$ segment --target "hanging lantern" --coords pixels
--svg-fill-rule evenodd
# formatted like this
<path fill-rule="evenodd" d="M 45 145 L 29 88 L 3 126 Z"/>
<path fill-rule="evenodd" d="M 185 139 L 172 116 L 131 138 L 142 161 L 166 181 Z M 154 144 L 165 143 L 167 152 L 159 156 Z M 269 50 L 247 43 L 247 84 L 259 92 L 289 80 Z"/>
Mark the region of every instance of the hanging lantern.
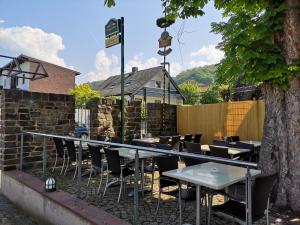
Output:
<path fill-rule="evenodd" d="M 56 182 L 54 178 L 52 177 L 50 177 L 46 179 L 45 184 L 45 191 L 47 192 L 51 192 L 56 191 Z"/>

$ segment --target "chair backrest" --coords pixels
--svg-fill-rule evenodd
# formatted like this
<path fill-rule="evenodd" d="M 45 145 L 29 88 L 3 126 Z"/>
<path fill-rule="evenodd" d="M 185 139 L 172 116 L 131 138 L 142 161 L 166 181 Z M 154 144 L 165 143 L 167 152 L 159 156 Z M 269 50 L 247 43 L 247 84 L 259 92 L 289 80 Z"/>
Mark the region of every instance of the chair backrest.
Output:
<path fill-rule="evenodd" d="M 170 136 L 160 136 L 159 139 L 159 143 L 162 144 L 168 144 L 170 139 Z"/>
<path fill-rule="evenodd" d="M 99 141 L 106 141 L 107 137 L 108 136 L 102 135 L 97 135 L 97 138 L 95 138 Z"/>
<path fill-rule="evenodd" d="M 186 149 L 188 153 L 198 154 L 202 154 L 203 152 L 201 150 L 201 144 L 199 143 L 186 142 Z M 188 157 L 185 157 L 184 160 L 186 166 L 190 166 L 200 164 L 206 162 L 205 160 L 201 159 L 192 158 Z"/>
<path fill-rule="evenodd" d="M 245 149 L 250 149 L 252 153 L 254 150 L 254 145 L 252 144 L 240 142 L 236 142 L 236 145 L 233 147 Z"/>
<path fill-rule="evenodd" d="M 200 143 L 200 142 L 202 135 L 203 134 L 195 134 L 194 139 L 194 143 Z"/>
<path fill-rule="evenodd" d="M 172 148 L 178 150 L 179 151 L 180 144 L 180 140 L 181 136 L 179 135 L 177 136 L 172 136 L 171 140 L 171 144 Z"/>
<path fill-rule="evenodd" d="M 239 142 L 240 141 L 240 137 L 238 136 L 230 136 L 232 142 Z"/>
<path fill-rule="evenodd" d="M 191 142 L 193 135 L 191 134 L 186 134 L 184 137 L 184 142 Z"/>
<path fill-rule="evenodd" d="M 120 143 L 121 145 L 122 141 L 121 137 L 115 136 L 111 138 L 111 142 L 114 143 Z"/>
<path fill-rule="evenodd" d="M 96 169 L 101 169 L 102 161 L 101 162 L 102 156 L 102 155 L 100 151 L 101 147 L 97 145 L 95 145 L 87 144 L 88 148 L 91 158 L 91 162 L 92 166 L 98 168 Z"/>
<path fill-rule="evenodd" d="M 76 160 L 76 150 L 75 145 L 73 140 L 65 140 L 65 142 L 67 149 L 68 155 L 71 160 Z"/>
<path fill-rule="evenodd" d="M 229 142 L 228 141 L 218 140 L 213 140 L 213 143 L 212 144 L 216 146 L 226 146 L 226 148 L 229 144 Z"/>
<path fill-rule="evenodd" d="M 111 172 L 111 174 L 114 175 L 119 176 L 121 173 L 120 159 L 119 152 L 116 150 L 110 150 L 109 148 L 105 148 L 104 150 L 107 162 L 109 172 L 110 170 Z"/>
<path fill-rule="evenodd" d="M 178 156 L 161 156 L 159 157 L 155 157 L 155 161 L 157 166 L 158 166 L 159 173 L 161 176 L 163 172 L 171 170 L 178 169 Z"/>
<path fill-rule="evenodd" d="M 64 146 L 63 139 L 59 138 L 53 138 L 53 140 L 55 144 L 56 148 L 56 152 L 59 157 L 63 157 L 64 153 Z"/>
<path fill-rule="evenodd" d="M 168 150 L 172 150 L 172 146 L 171 146 L 167 144 L 162 144 L 158 143 L 157 145 L 156 143 L 154 147 L 159 149 Z"/>
<path fill-rule="evenodd" d="M 252 200 L 253 198 L 252 205 L 252 212 L 253 218 L 260 218 L 264 216 L 265 208 L 266 210 L 267 206 L 268 199 L 270 195 L 274 184 L 276 179 L 277 179 L 277 174 L 273 174 L 273 175 L 258 177 L 255 180 L 255 182 L 252 191 Z"/>
<path fill-rule="evenodd" d="M 226 158 L 230 158 L 230 155 L 228 153 L 228 148 L 226 147 L 219 146 L 209 145 L 210 151 L 210 155 L 212 156 Z"/>

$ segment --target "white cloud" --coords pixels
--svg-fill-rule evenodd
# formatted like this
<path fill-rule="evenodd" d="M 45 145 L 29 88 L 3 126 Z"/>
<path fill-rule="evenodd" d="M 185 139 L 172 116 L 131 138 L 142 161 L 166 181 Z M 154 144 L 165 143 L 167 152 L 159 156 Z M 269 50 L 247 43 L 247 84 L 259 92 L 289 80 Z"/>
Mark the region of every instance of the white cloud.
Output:
<path fill-rule="evenodd" d="M 9 28 L 0 27 L 0 43 L 1 47 L 7 49 L 11 51 L 15 54 L 24 54 L 59 65 L 66 66 L 64 59 L 58 56 L 58 52 L 65 48 L 62 37 L 56 34 L 52 33 L 45 32 L 44 30 L 37 28 L 33 28 L 29 26 L 23 26 L 21 27 L 18 26 Z"/>
<path fill-rule="evenodd" d="M 5 23 L 5 20 L 1 19 L 0 20 L 0 24 Z"/>
<path fill-rule="evenodd" d="M 79 84 L 98 80 L 104 80 L 111 76 L 120 74 L 120 62 L 118 61 L 118 57 L 112 54 L 113 55 L 108 55 L 104 50 L 100 50 L 96 55 L 95 60 L 95 70 L 84 75 L 79 76 L 76 82 Z M 143 54 L 141 53 L 136 55 L 125 64 L 125 72 L 130 72 L 132 69 L 132 67 L 138 67 L 139 70 L 141 70 L 157 66 L 159 65 L 158 60 L 157 58 L 153 57 L 149 58 L 145 60 L 143 58 Z"/>
<path fill-rule="evenodd" d="M 170 74 L 173 78 L 174 77 L 179 74 L 182 70 L 182 68 L 181 64 L 175 62 L 171 62 L 170 65 Z"/>
<path fill-rule="evenodd" d="M 214 64 L 218 63 L 224 56 L 224 52 L 218 49 L 217 49 L 215 45 L 210 45 L 208 46 L 204 46 L 198 50 L 194 52 L 191 52 L 190 55 L 193 58 L 197 57 L 201 57 L 201 59 L 199 60 L 193 60 L 189 62 L 190 67 L 194 67 L 207 65 Z"/>

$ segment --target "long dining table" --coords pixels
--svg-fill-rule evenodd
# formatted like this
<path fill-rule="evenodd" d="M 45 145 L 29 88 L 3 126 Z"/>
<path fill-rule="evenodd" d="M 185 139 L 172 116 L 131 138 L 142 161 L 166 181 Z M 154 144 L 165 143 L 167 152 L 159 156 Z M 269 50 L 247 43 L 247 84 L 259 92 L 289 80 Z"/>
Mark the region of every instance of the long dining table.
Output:
<path fill-rule="evenodd" d="M 228 153 L 232 158 L 236 156 L 244 153 L 248 153 L 252 151 L 249 149 L 238 148 L 234 147 L 225 147 L 227 148 L 228 148 Z M 210 150 L 209 145 L 201 145 L 201 150 L 205 152 L 209 152 Z M 224 147 L 225 146 L 218 146 L 220 147 Z M 213 144 L 212 146 L 214 146 Z"/>

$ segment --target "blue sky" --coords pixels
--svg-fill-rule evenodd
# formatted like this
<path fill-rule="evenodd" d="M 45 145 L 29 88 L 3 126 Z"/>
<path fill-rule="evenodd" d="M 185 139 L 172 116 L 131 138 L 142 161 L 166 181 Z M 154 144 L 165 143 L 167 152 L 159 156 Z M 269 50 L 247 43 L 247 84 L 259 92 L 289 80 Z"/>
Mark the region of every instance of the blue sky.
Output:
<path fill-rule="evenodd" d="M 104 27 L 108 20 L 113 17 L 118 18 L 122 16 L 125 18 L 125 63 L 127 72 L 133 66 L 137 66 L 141 69 L 157 65 L 162 61 L 162 57 L 157 54 L 158 48 L 158 39 L 162 31 L 155 23 L 156 19 L 162 16 L 163 12 L 160 0 L 119 0 L 114 8 L 104 7 L 103 0 L 52 0 L 45 1 L 29 0 L 25 1 L 13 0 L 0 0 L 1 13 L 0 18 L 0 54 L 5 54 L 13 56 L 23 53 L 78 70 L 83 74 L 79 76 L 76 83 L 103 79 L 120 72 L 120 45 L 105 50 L 104 43 Z M 173 52 L 166 59 L 171 62 L 171 75 L 174 76 L 182 70 L 194 67 L 218 62 L 224 54 L 213 47 L 222 39 L 217 35 L 210 32 L 210 22 L 222 21 L 221 12 L 215 9 L 211 2 L 205 9 L 206 15 L 197 19 L 177 20 L 168 30 L 173 39 L 172 46 Z"/>

